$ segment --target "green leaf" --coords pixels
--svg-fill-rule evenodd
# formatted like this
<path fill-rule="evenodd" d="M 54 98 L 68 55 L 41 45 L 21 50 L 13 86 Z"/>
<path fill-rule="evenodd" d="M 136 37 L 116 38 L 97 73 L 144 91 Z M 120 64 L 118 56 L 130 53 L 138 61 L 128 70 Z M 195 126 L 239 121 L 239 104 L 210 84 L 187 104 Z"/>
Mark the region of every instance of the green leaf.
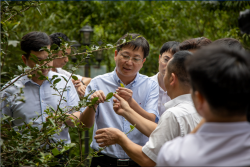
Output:
<path fill-rule="evenodd" d="M 30 54 L 30 56 L 34 59 L 32 59 L 35 63 L 39 61 L 38 60 L 37 56 L 33 55 L 35 54 Z"/>
<path fill-rule="evenodd" d="M 54 124 L 54 120 L 53 122 L 51 118 L 48 118 L 49 122 L 55 127 L 56 127 L 55 122 Z"/>
<path fill-rule="evenodd" d="M 60 153 L 57 148 L 53 148 L 55 149 L 52 149 L 52 152 L 54 156 L 56 156 L 60 154 Z"/>
<path fill-rule="evenodd" d="M 54 84 L 56 84 L 61 81 L 61 78 L 56 79 L 53 83 Z"/>
<path fill-rule="evenodd" d="M 92 99 L 91 104 L 94 104 L 92 105 L 96 104 L 97 100 L 98 102 L 99 97 L 96 97 Z"/>
<path fill-rule="evenodd" d="M 120 83 L 121 88 L 122 87 L 125 87 L 123 83 Z"/>
<path fill-rule="evenodd" d="M 78 77 L 73 75 L 72 74 L 72 78 L 75 80 L 78 80 Z"/>
<path fill-rule="evenodd" d="M 112 98 L 113 96 L 113 92 L 111 92 L 107 94 L 106 98 L 105 102 L 106 101 Z"/>
<path fill-rule="evenodd" d="M 53 80 L 57 77 L 59 76 L 57 75 L 53 75 L 52 77 L 52 81 Z"/>
<path fill-rule="evenodd" d="M 130 125 L 130 129 L 133 130 L 135 127 L 136 126 Z"/>

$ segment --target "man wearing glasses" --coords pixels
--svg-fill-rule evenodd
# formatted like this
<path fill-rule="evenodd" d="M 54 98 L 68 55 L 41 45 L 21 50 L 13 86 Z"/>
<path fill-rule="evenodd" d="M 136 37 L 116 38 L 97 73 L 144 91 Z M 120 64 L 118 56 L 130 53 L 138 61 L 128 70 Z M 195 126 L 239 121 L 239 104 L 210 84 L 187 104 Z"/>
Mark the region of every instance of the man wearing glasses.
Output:
<path fill-rule="evenodd" d="M 164 43 L 162 47 L 161 48 L 159 58 L 159 72 L 155 75 L 151 77 L 154 80 L 159 84 L 159 91 L 158 106 L 158 110 L 160 117 L 166 110 L 164 104 L 169 101 L 171 100 L 167 93 L 163 80 L 165 72 L 165 69 L 168 62 L 172 57 L 175 53 L 179 51 L 179 42 L 171 41 Z"/>
<path fill-rule="evenodd" d="M 93 136 L 95 136 L 97 130 L 104 128 L 113 127 L 118 129 L 125 133 L 127 133 L 130 129 L 130 123 L 122 116 L 116 114 L 113 109 L 113 98 L 109 100 L 111 102 L 105 102 L 106 95 L 111 92 L 117 92 L 119 96 L 126 100 L 130 106 L 132 108 L 139 114 L 146 119 L 154 122 L 158 122 L 159 117 L 157 109 L 159 90 L 157 82 L 144 75 L 139 74 L 139 71 L 142 67 L 149 53 L 149 44 L 145 38 L 136 34 L 127 34 L 118 40 L 118 44 L 120 44 L 127 38 L 132 40 L 118 47 L 115 52 L 114 59 L 116 63 L 116 67 L 113 72 L 98 76 L 92 79 L 85 92 L 85 96 L 89 94 L 90 91 L 96 90 L 91 96 L 90 98 L 98 97 L 99 105 L 95 105 L 95 109 L 87 107 L 82 109 L 82 113 L 80 117 L 81 121 L 88 127 L 91 127 L 95 122 Z M 101 152 L 100 157 L 94 157 L 91 163 L 91 167 L 102 166 L 102 167 L 109 166 L 140 166 L 129 158 L 129 157 L 119 145 L 113 145 L 106 148 Z M 136 129 L 128 134 L 128 138 L 135 143 L 142 146 L 148 141 L 148 137 L 144 135 Z M 99 146 L 94 139 L 90 146 L 95 150 L 99 150 Z M 124 88 L 120 86 L 124 84 Z"/>

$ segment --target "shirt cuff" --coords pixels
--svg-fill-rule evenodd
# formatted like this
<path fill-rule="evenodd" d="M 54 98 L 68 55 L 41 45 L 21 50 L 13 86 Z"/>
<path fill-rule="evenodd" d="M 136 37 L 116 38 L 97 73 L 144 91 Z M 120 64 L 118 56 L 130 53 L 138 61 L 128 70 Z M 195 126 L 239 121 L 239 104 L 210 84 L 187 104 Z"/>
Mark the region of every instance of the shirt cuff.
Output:
<path fill-rule="evenodd" d="M 157 155 L 152 152 L 152 150 L 149 150 L 151 149 L 147 147 L 148 141 L 142 148 L 143 153 L 147 155 L 150 159 L 156 163 L 157 161 Z"/>

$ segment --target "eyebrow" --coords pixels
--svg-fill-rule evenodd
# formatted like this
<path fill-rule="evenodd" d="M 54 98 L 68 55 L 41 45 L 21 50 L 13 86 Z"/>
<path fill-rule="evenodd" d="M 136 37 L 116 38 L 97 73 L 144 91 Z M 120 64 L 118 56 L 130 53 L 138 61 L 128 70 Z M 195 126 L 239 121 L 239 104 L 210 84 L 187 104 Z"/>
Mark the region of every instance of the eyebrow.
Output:
<path fill-rule="evenodd" d="M 170 57 L 166 55 L 162 57 L 166 57 L 170 59 Z"/>

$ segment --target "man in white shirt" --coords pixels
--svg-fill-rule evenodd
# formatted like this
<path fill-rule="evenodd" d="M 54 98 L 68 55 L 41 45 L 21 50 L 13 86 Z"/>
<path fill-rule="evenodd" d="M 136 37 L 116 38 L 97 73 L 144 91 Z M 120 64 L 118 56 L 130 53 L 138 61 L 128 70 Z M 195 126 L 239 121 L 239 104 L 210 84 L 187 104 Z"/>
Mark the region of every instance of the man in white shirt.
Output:
<path fill-rule="evenodd" d="M 58 51 L 57 56 L 58 54 L 58 58 L 54 59 L 53 62 L 53 66 L 52 71 L 56 72 L 60 74 L 67 75 L 65 76 L 70 77 L 71 75 L 71 73 L 67 71 L 62 69 L 63 65 L 64 67 L 68 61 L 68 57 L 71 53 L 71 50 L 70 45 L 69 47 L 65 49 L 65 53 L 64 53 L 66 57 L 63 57 L 63 51 Z M 75 75 L 74 73 L 74 76 L 77 76 L 78 80 L 71 79 L 79 95 L 80 96 L 84 96 L 86 88 L 86 86 L 90 83 L 91 79 L 92 78 L 83 77 L 79 75 Z M 62 42 L 60 38 L 61 38 L 66 42 L 70 42 L 70 40 L 65 34 L 61 33 L 55 33 L 48 36 L 50 37 L 52 41 L 52 45 L 55 44 L 58 46 L 55 50 L 58 50 L 58 47 L 61 47 Z"/>
<path fill-rule="evenodd" d="M 233 48 L 235 49 L 211 46 L 196 52 L 194 56 L 190 58 L 187 64 L 187 70 L 190 76 L 192 85 L 192 98 L 197 112 L 205 119 L 205 123 L 201 126 L 195 134 L 190 134 L 184 137 L 179 137 L 166 143 L 162 148 L 157 159 L 157 165 L 160 166 L 250 166 L 250 124 L 247 120 L 246 116 L 247 108 L 249 104 L 250 94 L 250 57 L 249 53 L 244 52 L 239 49 Z"/>
<path fill-rule="evenodd" d="M 168 62 L 172 57 L 173 55 L 174 54 L 179 51 L 179 42 L 171 41 L 164 43 L 162 47 L 161 48 L 159 58 L 159 72 L 155 75 L 151 77 L 154 80 L 159 84 L 159 91 L 158 106 L 158 110 L 160 117 L 166 110 L 164 104 L 170 100 L 171 100 L 167 93 L 164 83 L 163 78 L 165 73 L 165 69 Z"/>
<path fill-rule="evenodd" d="M 195 110 L 191 99 L 190 90 L 190 85 L 187 73 L 184 64 L 186 59 L 192 55 L 192 53 L 185 51 L 180 51 L 173 55 L 173 58 L 169 62 L 167 66 L 164 78 L 164 83 L 169 95 L 172 100 L 165 104 L 166 110 L 160 118 L 158 125 L 155 123 L 146 119 L 141 116 L 131 108 L 129 106 L 127 102 L 117 94 L 113 95 L 119 100 L 114 99 L 114 109 L 117 114 L 121 115 L 125 118 L 132 124 L 136 124 L 136 128 L 144 134 L 149 137 L 149 141 L 143 146 L 138 145 L 129 140 L 125 134 L 119 130 L 114 128 L 107 128 L 98 130 L 95 137 L 96 141 L 101 147 L 110 145 L 118 143 L 128 155 L 132 159 L 141 166 L 155 166 L 158 153 L 160 149 L 164 142 L 169 141 L 179 136 L 183 136 L 187 134 L 193 130 L 200 121 L 200 117 Z"/>

